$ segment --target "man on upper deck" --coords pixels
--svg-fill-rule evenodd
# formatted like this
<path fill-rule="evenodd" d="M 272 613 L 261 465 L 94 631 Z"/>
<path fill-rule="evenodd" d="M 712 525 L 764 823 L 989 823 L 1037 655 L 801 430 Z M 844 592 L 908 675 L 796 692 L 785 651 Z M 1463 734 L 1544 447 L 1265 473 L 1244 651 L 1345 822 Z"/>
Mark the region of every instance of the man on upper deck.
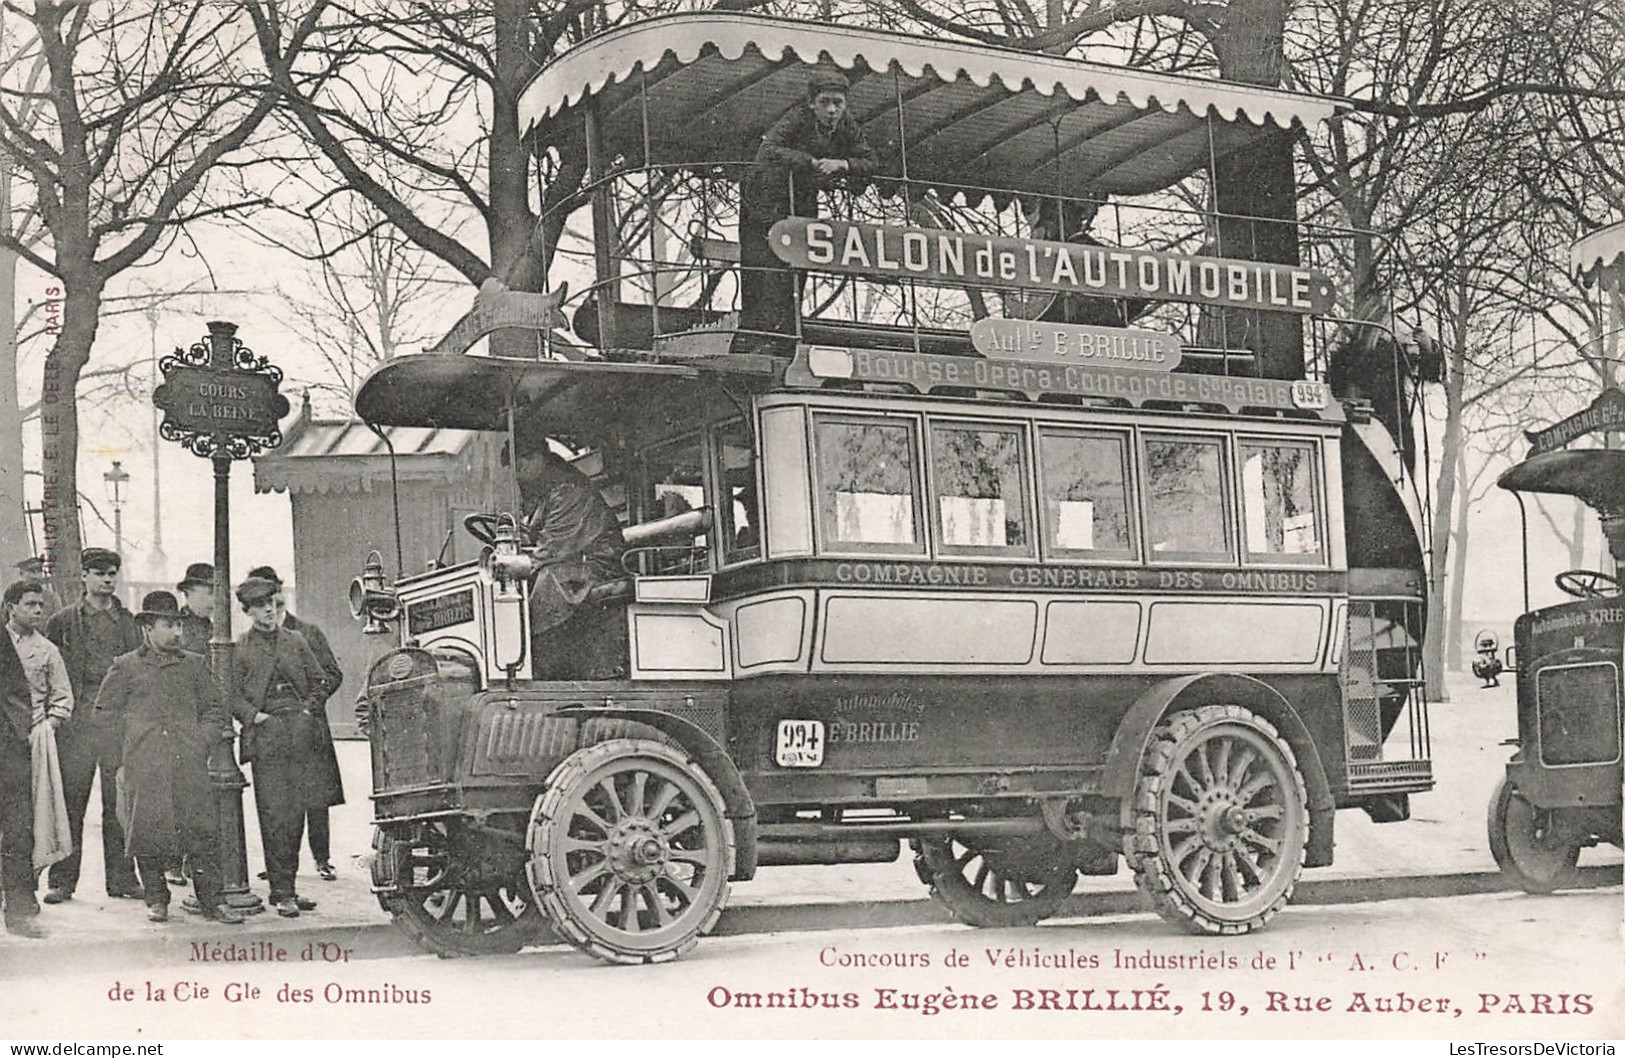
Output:
<path fill-rule="evenodd" d="M 774 223 L 788 216 L 817 216 L 818 189 L 832 187 L 837 177 L 869 177 L 880 169 L 879 159 L 856 120 L 847 112 L 848 82 L 839 72 L 819 69 L 808 78 L 806 106 L 797 107 L 780 119 L 764 136 L 751 170 L 742 185 L 740 232 L 741 274 L 741 314 L 736 348 L 748 351 L 787 351 L 785 342 L 795 329 L 795 315 L 800 285 L 768 246 L 768 231 Z"/>

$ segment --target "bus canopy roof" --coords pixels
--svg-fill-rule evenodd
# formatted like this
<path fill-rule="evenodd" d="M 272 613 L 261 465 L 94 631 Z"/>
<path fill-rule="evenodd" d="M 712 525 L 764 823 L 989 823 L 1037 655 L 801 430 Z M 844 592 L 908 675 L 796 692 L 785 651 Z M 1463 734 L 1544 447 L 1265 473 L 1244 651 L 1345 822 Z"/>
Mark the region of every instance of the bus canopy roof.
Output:
<path fill-rule="evenodd" d="M 852 82 L 848 107 L 875 146 L 893 157 L 892 173 L 918 182 L 947 189 L 964 185 L 1039 194 L 1095 192 L 1134 196 L 1168 186 L 1208 164 L 1213 152 L 1238 152 L 1273 130 L 1313 125 L 1348 107 L 1346 101 L 1210 79 L 1147 72 L 1038 53 L 880 31 L 738 14 L 700 13 L 659 17 L 589 39 L 543 68 L 523 91 L 519 107 L 521 127 L 547 137 L 590 102 L 599 108 L 606 156 L 639 166 L 644 160 L 644 97 L 646 91 L 650 164 L 695 165 L 750 161 L 771 124 L 804 100 L 808 63 L 835 64 Z M 1222 137 L 1209 137 L 1209 119 L 1230 127 Z M 898 103 L 907 135 L 898 149 Z"/>
<path fill-rule="evenodd" d="M 1574 496 L 1596 510 L 1618 510 L 1625 501 L 1625 450 L 1561 450 L 1534 456 L 1510 468 L 1501 475 L 1497 484 L 1507 490 Z"/>
<path fill-rule="evenodd" d="M 721 384 L 737 390 L 761 387 L 773 378 L 773 368 L 755 357 L 721 357 L 703 366 L 593 361 L 537 361 L 481 356 L 426 353 L 390 359 L 373 370 L 357 390 L 354 409 L 363 420 L 376 426 L 409 426 L 472 430 L 505 430 L 510 404 L 522 432 L 539 431 L 553 437 L 594 444 L 605 439 L 621 421 L 657 422 L 663 417 L 682 419 Z"/>

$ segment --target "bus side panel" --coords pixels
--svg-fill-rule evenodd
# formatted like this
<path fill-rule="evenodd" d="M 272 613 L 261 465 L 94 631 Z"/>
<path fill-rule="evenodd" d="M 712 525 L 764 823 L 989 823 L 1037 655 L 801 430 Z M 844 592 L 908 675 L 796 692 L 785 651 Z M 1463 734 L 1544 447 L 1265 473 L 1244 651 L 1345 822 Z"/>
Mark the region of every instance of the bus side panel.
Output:
<path fill-rule="evenodd" d="M 915 676 L 865 675 L 773 676 L 735 683 L 728 724 L 729 750 L 758 804 L 883 804 L 942 797 L 947 799 L 1093 788 L 1119 722 L 1142 692 L 1167 676 L 1151 673 L 1116 676 Z M 1342 722 L 1335 674 L 1260 676 L 1296 707 L 1319 747 L 1342 746 Z M 1325 764 L 1335 790 L 1344 778 L 1340 752 Z M 798 733 L 799 743 L 786 752 L 780 749 L 781 727 Z M 820 725 L 818 745 L 806 745 L 806 721 Z"/>

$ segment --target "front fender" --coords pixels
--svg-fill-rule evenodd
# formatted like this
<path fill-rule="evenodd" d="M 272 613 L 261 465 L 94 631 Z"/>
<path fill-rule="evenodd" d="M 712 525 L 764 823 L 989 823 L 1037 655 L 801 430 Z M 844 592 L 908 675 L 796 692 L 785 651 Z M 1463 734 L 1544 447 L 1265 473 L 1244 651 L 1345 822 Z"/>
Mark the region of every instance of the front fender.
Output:
<path fill-rule="evenodd" d="M 1244 707 L 1271 722 L 1288 742 L 1298 760 L 1307 788 L 1311 831 L 1304 865 L 1320 866 L 1332 863 L 1335 803 L 1319 753 L 1307 729 L 1294 707 L 1275 689 L 1253 677 L 1229 673 L 1205 673 L 1167 679 L 1145 690 L 1128 710 L 1114 734 L 1102 777 L 1102 793 L 1124 805 L 1131 804 L 1143 757 L 1158 723 L 1170 712 L 1212 704 L 1229 704 Z"/>
<path fill-rule="evenodd" d="M 757 865 L 757 832 L 754 802 L 731 758 L 707 731 L 685 718 L 655 709 L 630 708 L 625 706 L 581 706 L 566 707 L 553 715 L 583 720 L 594 719 L 625 719 L 653 727 L 671 738 L 698 761 L 724 797 L 727 818 L 734 824 L 737 859 L 732 880 L 749 880 L 754 876 Z"/>

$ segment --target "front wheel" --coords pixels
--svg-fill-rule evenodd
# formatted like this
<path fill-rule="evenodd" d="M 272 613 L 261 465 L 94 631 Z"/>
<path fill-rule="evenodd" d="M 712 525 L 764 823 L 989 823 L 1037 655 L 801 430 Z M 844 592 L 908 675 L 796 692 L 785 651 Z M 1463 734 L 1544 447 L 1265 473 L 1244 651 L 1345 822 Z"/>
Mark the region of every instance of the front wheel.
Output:
<path fill-rule="evenodd" d="M 1583 837 L 1575 828 L 1565 825 L 1562 810 L 1539 810 L 1526 799 L 1503 777 L 1489 803 L 1488 834 L 1491 853 L 1500 870 L 1524 891 L 1533 894 L 1549 894 L 1573 880 Z"/>
<path fill-rule="evenodd" d="M 1132 803 L 1125 810 L 1124 853 L 1139 887 L 1162 918 L 1192 933 L 1242 935 L 1261 927 L 1287 903 L 1301 872 L 1308 833 L 1307 791 L 1292 750 L 1268 721 L 1239 706 L 1213 705 L 1171 714 L 1159 725 L 1144 753 Z"/>
<path fill-rule="evenodd" d="M 734 840 L 720 793 L 706 774 L 679 748 L 647 739 L 612 739 L 576 751 L 555 769 L 532 812 L 528 839 L 530 883 L 555 931 L 582 951 L 608 962 L 634 964 L 670 960 L 693 947 L 715 924 L 726 901 L 735 859 Z"/>

